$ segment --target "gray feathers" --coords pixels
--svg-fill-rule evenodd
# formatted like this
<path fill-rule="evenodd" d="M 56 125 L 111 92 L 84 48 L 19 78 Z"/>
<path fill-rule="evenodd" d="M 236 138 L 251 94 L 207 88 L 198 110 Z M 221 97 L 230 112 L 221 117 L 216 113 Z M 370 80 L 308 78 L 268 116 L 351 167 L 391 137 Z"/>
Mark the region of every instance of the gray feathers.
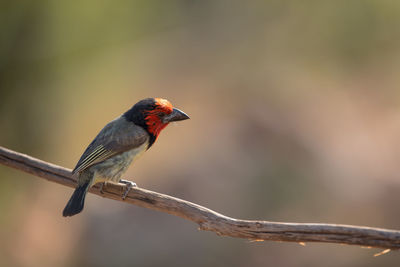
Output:
<path fill-rule="evenodd" d="M 141 127 L 136 125 L 133 123 L 128 121 L 123 117 L 121 116 L 107 124 L 100 132 L 87 148 L 78 162 L 72 173 L 74 174 L 82 171 L 98 163 L 105 161 L 111 157 L 122 153 L 139 147 L 148 142 L 149 138 L 149 134 Z"/>

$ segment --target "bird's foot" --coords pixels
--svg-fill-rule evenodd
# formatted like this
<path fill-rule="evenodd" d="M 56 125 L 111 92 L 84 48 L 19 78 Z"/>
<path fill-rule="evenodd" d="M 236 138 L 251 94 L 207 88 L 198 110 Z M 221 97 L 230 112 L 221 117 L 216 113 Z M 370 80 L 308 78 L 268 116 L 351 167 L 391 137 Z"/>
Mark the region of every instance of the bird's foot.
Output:
<path fill-rule="evenodd" d="M 105 187 L 103 186 L 107 186 L 107 181 L 106 181 L 102 183 L 101 184 L 100 189 L 100 193 L 103 194 L 104 194 L 103 188 Z"/>
<path fill-rule="evenodd" d="M 123 195 L 122 194 L 122 199 L 125 200 L 125 199 L 132 187 L 137 187 L 137 184 L 131 181 L 127 180 L 124 180 L 122 179 L 118 182 L 125 184 L 125 191 Z"/>

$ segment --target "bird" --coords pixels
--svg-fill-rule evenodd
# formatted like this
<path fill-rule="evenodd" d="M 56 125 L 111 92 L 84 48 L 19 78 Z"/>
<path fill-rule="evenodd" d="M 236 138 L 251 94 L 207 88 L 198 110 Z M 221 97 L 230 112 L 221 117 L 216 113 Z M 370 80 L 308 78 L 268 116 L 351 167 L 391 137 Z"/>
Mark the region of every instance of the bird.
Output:
<path fill-rule="evenodd" d="M 126 188 L 122 197 L 124 200 L 130 189 L 137 184 L 130 181 L 120 179 L 121 175 L 126 171 L 130 164 L 136 160 L 155 143 L 161 131 L 171 122 L 186 120 L 190 117 L 182 111 L 174 107 L 168 100 L 161 98 L 147 98 L 138 102 L 127 111 L 120 116 L 108 123 L 98 134 L 85 150 L 72 172 L 72 175 L 77 175 L 77 186 L 71 197 L 63 210 L 63 216 L 66 217 L 75 215 L 81 212 L 84 207 L 85 197 L 90 187 L 98 183 L 103 183 L 101 186 L 101 192 L 104 184 L 108 182 L 112 182 L 116 183 L 120 182 L 125 184 Z"/>

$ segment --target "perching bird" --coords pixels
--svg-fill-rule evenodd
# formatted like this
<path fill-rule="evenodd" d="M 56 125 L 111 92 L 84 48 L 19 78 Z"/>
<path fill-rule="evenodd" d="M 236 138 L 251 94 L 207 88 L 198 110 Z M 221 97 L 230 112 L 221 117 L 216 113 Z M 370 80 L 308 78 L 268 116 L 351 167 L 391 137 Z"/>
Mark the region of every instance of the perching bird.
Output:
<path fill-rule="evenodd" d="M 126 171 L 129 165 L 153 145 L 161 131 L 171 122 L 190 119 L 185 113 L 173 107 L 169 101 L 161 98 L 148 98 L 138 102 L 129 110 L 117 118 L 106 125 L 89 145 L 83 154 L 71 174 L 78 174 L 78 185 L 63 211 L 63 217 L 72 216 L 82 211 L 84 206 L 85 197 L 89 188 L 97 183 L 110 181 L 116 183 L 121 182 L 127 185 L 126 191 L 122 197 L 125 198 L 131 187 L 136 185 L 132 182 L 124 180 L 120 180 L 121 175 Z"/>

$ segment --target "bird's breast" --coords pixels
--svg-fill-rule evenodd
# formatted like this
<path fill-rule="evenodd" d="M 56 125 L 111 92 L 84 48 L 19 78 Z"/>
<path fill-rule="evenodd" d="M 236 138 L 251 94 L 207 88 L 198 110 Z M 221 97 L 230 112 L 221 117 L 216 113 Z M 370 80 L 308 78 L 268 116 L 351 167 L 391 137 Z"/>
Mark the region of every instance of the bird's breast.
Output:
<path fill-rule="evenodd" d="M 128 169 L 129 165 L 136 161 L 146 150 L 149 142 L 145 142 L 145 143 L 138 147 L 122 153 L 114 156 L 102 162 L 91 167 L 96 174 L 95 183 L 107 181 L 119 182 L 121 175 Z"/>

